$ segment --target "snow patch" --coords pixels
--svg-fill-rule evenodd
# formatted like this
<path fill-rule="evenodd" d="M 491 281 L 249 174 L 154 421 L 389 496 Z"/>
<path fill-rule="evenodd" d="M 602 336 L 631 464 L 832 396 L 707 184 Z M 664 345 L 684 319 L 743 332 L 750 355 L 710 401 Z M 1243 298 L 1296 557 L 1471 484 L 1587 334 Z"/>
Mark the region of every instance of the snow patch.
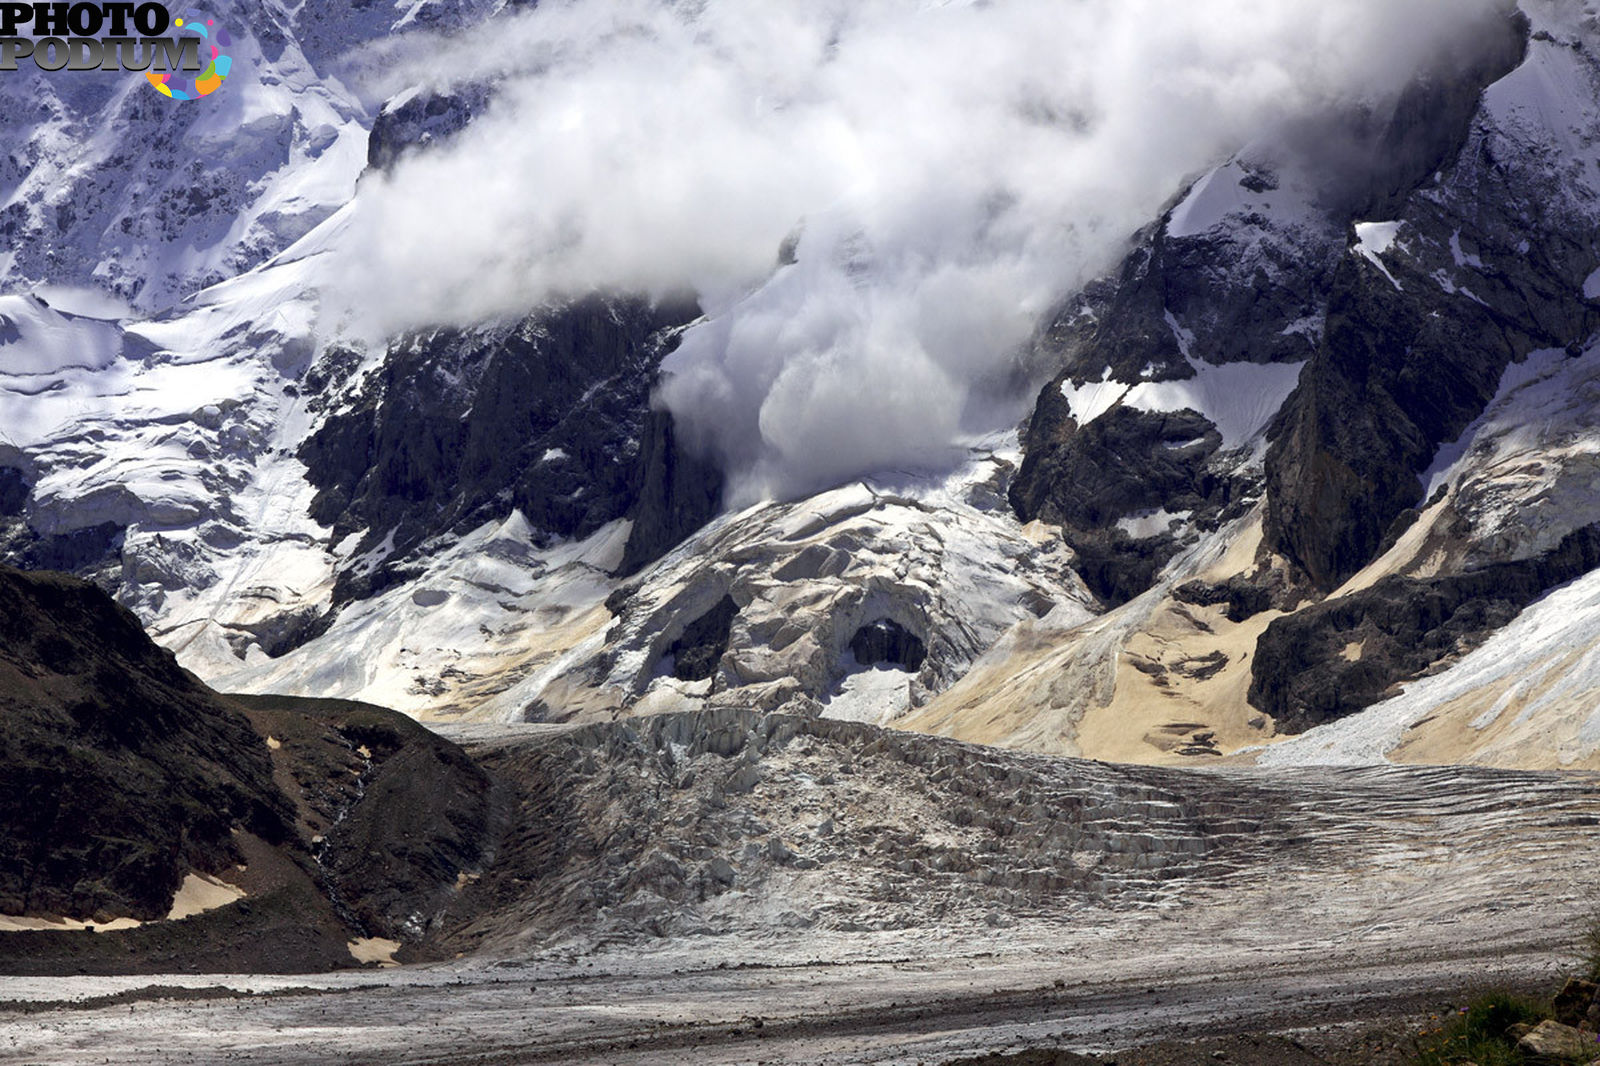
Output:
<path fill-rule="evenodd" d="M 1402 287 L 1379 257 L 1389 251 L 1395 245 L 1401 222 L 1364 222 L 1355 224 L 1357 243 L 1354 250 L 1374 265 L 1390 282 L 1398 290 L 1404 291 Z"/>
<path fill-rule="evenodd" d="M 1260 436 L 1295 388 L 1304 363 L 1278 364 L 1231 363 L 1215 364 L 1189 359 L 1196 376 L 1183 380 L 1128 384 L 1111 380 L 1078 385 L 1065 381 L 1061 388 L 1074 418 L 1081 426 L 1090 423 L 1119 403 L 1144 412 L 1165 413 L 1188 409 L 1196 411 L 1213 423 L 1222 436 L 1224 449 L 1240 448 Z"/>
<path fill-rule="evenodd" d="M 1289 185 L 1269 188 L 1266 182 L 1254 181 L 1262 176 L 1238 160 L 1234 160 L 1202 177 L 1169 216 L 1167 236 L 1180 239 L 1191 238 L 1216 231 L 1242 216 L 1259 215 L 1280 228 L 1315 224 L 1317 219 L 1303 190 Z"/>
<path fill-rule="evenodd" d="M 1121 518 L 1117 523 L 1117 527 L 1135 539 L 1145 539 L 1168 533 L 1173 523 L 1186 522 L 1192 515 L 1193 511 L 1186 511 L 1171 513 L 1162 508 Z"/>
<path fill-rule="evenodd" d="M 101 321 L 62 313 L 41 300 L 30 296 L 0 296 L 0 386 L 18 391 L 37 391 L 43 382 L 4 382 L 4 378 L 56 375 L 72 370 L 99 370 L 110 366 L 122 352 L 121 335 L 115 327 Z"/>
<path fill-rule="evenodd" d="M 1570 369 L 1565 349 L 1542 349 L 1531 352 L 1523 361 L 1509 364 L 1503 373 L 1495 395 L 1480 416 L 1468 425 L 1457 440 L 1441 446 L 1430 466 L 1420 477 L 1424 487 L 1424 499 L 1428 499 L 1443 486 L 1456 480 L 1461 471 L 1456 469 L 1481 434 L 1491 427 L 1508 428 L 1515 424 L 1532 421 L 1551 399 L 1559 400 L 1561 396 L 1552 396 L 1547 388 L 1527 392 L 1529 386 L 1564 374 Z M 1558 386 L 1558 392 L 1566 392 Z"/>
<path fill-rule="evenodd" d="M 1483 269 L 1483 263 L 1478 256 L 1464 252 L 1461 243 L 1460 229 L 1453 231 L 1450 243 L 1453 258 L 1457 267 L 1464 268 Z"/>

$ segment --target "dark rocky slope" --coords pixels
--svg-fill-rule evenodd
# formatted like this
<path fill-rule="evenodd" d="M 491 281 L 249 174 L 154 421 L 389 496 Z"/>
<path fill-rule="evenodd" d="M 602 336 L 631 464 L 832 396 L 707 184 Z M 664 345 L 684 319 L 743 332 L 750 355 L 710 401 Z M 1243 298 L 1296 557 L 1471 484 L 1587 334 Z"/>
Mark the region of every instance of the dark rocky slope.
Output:
<path fill-rule="evenodd" d="M 354 927 L 372 935 L 407 941 L 420 939 L 449 902 L 461 878 L 479 872 L 487 860 L 498 828 L 493 780 L 460 749 L 402 714 L 371 705 L 346 701 L 274 696 L 230 696 L 259 729 L 280 745 L 273 753 L 277 780 L 296 805 L 300 837 L 322 875 L 330 898 Z"/>
<path fill-rule="evenodd" d="M 0 972 L 26 973 L 224 970 L 311 971 L 355 964 L 345 943 L 361 936 L 420 941 L 465 877 L 479 870 L 495 833 L 493 783 L 460 749 L 397 713 L 361 704 L 268 697 L 229 699 L 206 688 L 145 636 L 134 617 L 93 586 L 66 576 L 0 569 L 0 836 L 0 915 L 107 920 L 130 916 L 147 924 L 117 931 L 0 931 Z M 216 875 L 245 891 L 245 899 L 189 918 L 167 922 L 176 890 L 189 872 Z"/>
<path fill-rule="evenodd" d="M 509 325 L 469 330 L 439 329 L 412 334 L 393 345 L 382 366 L 343 397 L 299 450 L 317 494 L 311 511 L 316 521 L 333 527 L 333 542 L 363 532 L 356 556 L 387 544 L 393 548 L 375 563 L 353 565 L 341 572 L 334 605 L 365 597 L 405 578 L 422 545 L 441 535 L 461 532 L 519 509 L 536 530 L 553 537 L 582 537 L 632 512 L 648 491 L 657 518 L 647 522 L 632 561 L 649 562 L 681 528 L 693 528 L 713 514 L 719 493 L 699 490 L 694 507 L 682 507 L 672 464 L 682 462 L 666 426 L 650 413 L 649 396 L 660 361 L 676 343 L 676 330 L 699 315 L 692 301 L 655 305 L 643 300 L 594 296 L 533 314 Z M 339 373 L 337 357 L 315 372 L 324 386 Z"/>
<path fill-rule="evenodd" d="M 289 805 L 273 785 L 268 748 L 246 719 L 178 666 L 171 653 L 150 643 L 134 617 L 91 586 L 62 576 L 0 568 L 0 766 L 0 913 L 152 918 L 164 916 L 186 871 L 216 872 L 240 861 L 231 831 L 244 828 L 275 844 L 289 839 Z"/>
<path fill-rule="evenodd" d="M 1370 588 L 1312 606 L 1272 622 L 1259 642 L 1252 666 L 1250 704 L 1272 715 L 1282 731 L 1297 732 L 1358 712 L 1383 698 L 1396 683 L 1415 678 L 1440 662 L 1471 650 L 1548 590 L 1600 567 L 1600 526 L 1590 526 L 1568 535 L 1555 550 L 1533 559 L 1498 563 L 1464 573 L 1418 578 L 1396 575 L 1384 578 Z"/>

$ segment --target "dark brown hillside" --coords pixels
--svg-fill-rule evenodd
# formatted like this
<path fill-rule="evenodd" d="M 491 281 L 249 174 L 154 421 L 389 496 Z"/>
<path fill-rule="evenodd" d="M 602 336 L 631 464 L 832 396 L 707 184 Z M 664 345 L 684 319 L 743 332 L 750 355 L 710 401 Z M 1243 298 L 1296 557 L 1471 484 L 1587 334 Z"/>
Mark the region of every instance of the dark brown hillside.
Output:
<path fill-rule="evenodd" d="M 65 914 L 102 920 L 119 916 L 150 919 L 164 916 L 183 877 L 190 869 L 210 874 L 240 861 L 231 831 L 240 827 L 276 844 L 285 838 L 292 815 L 285 799 L 274 787 L 268 748 L 242 713 L 231 708 L 149 640 L 134 617 L 90 584 L 66 577 L 0 567 L 0 798 L 0 914 Z"/>
<path fill-rule="evenodd" d="M 146 924 L 116 931 L 0 931 L 0 972 L 313 971 L 357 964 L 346 944 L 363 936 L 417 943 L 448 908 L 465 879 L 478 873 L 493 837 L 492 781 L 461 749 L 394 711 L 363 704 L 273 696 L 225 697 L 206 687 L 145 635 L 135 618 L 94 586 L 67 576 L 0 568 L 0 916 L 106 921 L 127 916 Z M 190 872 L 218 875 L 246 893 L 245 898 L 188 918 L 167 921 L 177 889 Z"/>

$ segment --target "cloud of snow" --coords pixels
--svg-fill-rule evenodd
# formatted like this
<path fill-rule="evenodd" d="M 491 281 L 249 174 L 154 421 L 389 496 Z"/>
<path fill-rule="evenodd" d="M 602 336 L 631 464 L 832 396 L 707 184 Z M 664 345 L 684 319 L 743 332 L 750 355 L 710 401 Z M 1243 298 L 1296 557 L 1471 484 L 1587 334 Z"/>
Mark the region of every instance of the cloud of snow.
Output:
<path fill-rule="evenodd" d="M 393 45 L 378 59 L 380 92 L 451 78 L 500 80 L 495 104 L 445 149 L 408 156 L 389 177 L 368 177 L 359 195 L 344 296 L 378 330 L 523 312 L 547 299 L 598 289 L 662 292 L 693 286 L 709 314 L 670 359 L 661 397 L 693 439 L 722 459 L 736 503 L 764 495 L 795 495 L 878 469 L 939 463 L 962 433 L 1001 409 L 1016 417 L 1019 351 L 1048 306 L 1119 256 L 1128 237 L 1196 174 L 1270 128 L 1355 102 L 1383 109 L 1422 68 L 1470 39 L 1507 6 L 1501 0 L 661 0 L 548 0 L 452 39 Z M 774 272 L 780 243 L 798 232 L 797 262 Z"/>

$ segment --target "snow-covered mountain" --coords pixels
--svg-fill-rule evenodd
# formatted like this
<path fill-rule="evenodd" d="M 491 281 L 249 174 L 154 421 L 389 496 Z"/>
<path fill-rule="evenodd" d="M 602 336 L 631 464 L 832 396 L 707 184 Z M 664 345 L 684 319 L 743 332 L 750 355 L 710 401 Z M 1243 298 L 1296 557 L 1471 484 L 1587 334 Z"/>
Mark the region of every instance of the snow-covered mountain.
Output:
<path fill-rule="evenodd" d="M 375 333 L 343 299 L 390 173 L 470 137 L 516 85 L 488 68 L 373 97 L 346 60 L 401 30 L 470 34 L 521 17 L 497 4 L 241 5 L 242 70 L 219 107 L 175 110 L 130 78 L 0 80 L 8 105 L 0 133 L 0 557 L 26 567 L 70 569 L 98 581 L 214 688 L 367 699 L 431 720 L 585 721 L 695 709 L 789 710 L 1033 749 L 1139 762 L 1408 759 L 1600 767 L 1600 735 L 1585 697 L 1595 655 L 1594 381 L 1600 349 L 1600 26 L 1592 5 L 1525 0 L 1422 65 L 1383 104 L 1348 100 L 1260 126 L 1172 188 L 1102 277 L 1055 292 L 1029 345 L 985 365 L 940 454 L 920 466 L 894 460 L 818 493 L 752 501 L 726 491 L 729 437 L 682 419 L 660 387 L 704 370 L 679 355 L 791 343 L 773 307 L 809 330 L 825 284 L 875 307 L 871 280 L 925 254 L 832 233 L 838 220 L 804 219 L 742 290 L 551 292 L 515 312 Z M 905 398 L 884 397 L 885 423 L 839 427 L 842 441 L 909 433 Z M 836 445 L 802 437 L 784 454 Z"/>

